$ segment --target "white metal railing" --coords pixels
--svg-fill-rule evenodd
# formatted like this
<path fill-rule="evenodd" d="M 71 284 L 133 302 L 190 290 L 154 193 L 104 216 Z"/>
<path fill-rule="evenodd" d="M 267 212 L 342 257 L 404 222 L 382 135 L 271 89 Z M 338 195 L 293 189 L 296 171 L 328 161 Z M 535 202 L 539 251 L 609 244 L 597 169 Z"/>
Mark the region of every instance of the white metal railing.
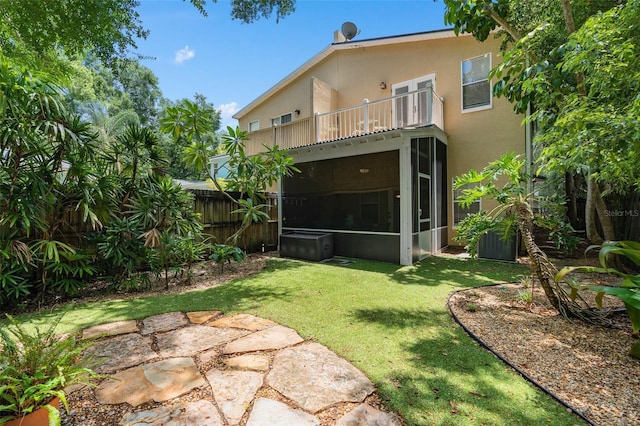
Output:
<path fill-rule="evenodd" d="M 373 101 L 365 99 L 361 105 L 354 106 L 315 115 L 315 135 L 312 126 L 311 118 L 305 118 L 281 125 L 249 133 L 250 140 L 246 148 L 247 154 L 252 155 L 264 151 L 263 144 L 272 147 L 275 143 L 281 148 L 294 148 L 334 140 L 369 134 L 389 130 L 424 126 L 434 124 L 444 131 L 443 116 L 443 100 L 430 88 L 418 90 Z"/>
<path fill-rule="evenodd" d="M 270 147 L 276 145 L 280 148 L 293 148 L 314 143 L 312 139 L 311 122 L 311 118 L 303 118 L 292 122 L 248 133 L 250 139 L 246 145 L 245 150 L 248 155 L 255 155 L 264 151 L 263 145 Z"/>
<path fill-rule="evenodd" d="M 363 104 L 329 112 L 316 114 L 316 143 L 379 132 L 391 129 L 397 129 L 424 126 L 434 124 L 443 130 L 443 101 L 431 88 L 427 88 L 373 101 L 364 98 Z"/>

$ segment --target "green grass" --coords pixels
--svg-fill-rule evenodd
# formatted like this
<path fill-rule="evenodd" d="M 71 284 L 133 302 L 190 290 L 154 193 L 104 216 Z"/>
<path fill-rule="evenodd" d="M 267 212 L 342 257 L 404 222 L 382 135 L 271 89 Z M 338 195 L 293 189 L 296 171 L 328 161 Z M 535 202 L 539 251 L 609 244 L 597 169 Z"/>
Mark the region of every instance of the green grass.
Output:
<path fill-rule="evenodd" d="M 167 296 L 69 306 L 62 322 L 66 332 L 93 325 L 123 319 L 139 319 L 155 314 L 174 311 L 221 310 L 226 314 L 251 313 L 293 328 L 305 338 L 318 341 L 353 363 L 375 383 L 386 406 L 402 415 L 409 425 L 568 425 L 581 423 L 560 405 L 536 389 L 471 340 L 451 319 L 446 306 L 447 297 L 455 290 L 497 282 L 515 281 L 526 272 L 522 266 L 505 263 L 432 257 L 410 267 L 358 260 L 351 266 L 338 266 L 279 259 L 270 260 L 267 268 L 260 274 L 208 290 Z M 22 316 L 21 320 L 35 322 L 47 320 L 47 316 Z"/>

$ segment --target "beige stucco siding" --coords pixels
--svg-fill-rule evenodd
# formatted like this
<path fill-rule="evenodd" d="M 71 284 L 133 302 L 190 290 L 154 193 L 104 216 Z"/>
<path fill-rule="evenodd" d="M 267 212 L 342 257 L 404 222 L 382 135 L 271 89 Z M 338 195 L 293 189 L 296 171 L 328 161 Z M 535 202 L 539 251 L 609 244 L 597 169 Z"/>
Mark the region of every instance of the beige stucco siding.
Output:
<path fill-rule="evenodd" d="M 448 179 L 449 241 L 453 245 L 451 179 L 471 169 L 480 169 L 510 150 L 524 155 L 525 149 L 525 132 L 521 122 L 523 117 L 515 115 L 510 104 L 503 99 L 492 98 L 492 108 L 464 114 L 461 110 L 461 61 L 489 53 L 494 67 L 500 62 L 499 41 L 491 37 L 482 44 L 469 36 L 455 37 L 451 36 L 408 42 L 403 37 L 391 38 L 388 42 L 370 45 L 366 40 L 359 44 L 358 40 L 335 46 L 327 54 L 272 94 L 248 110 L 244 110 L 239 118 L 240 128 L 247 130 L 249 122 L 260 120 L 260 129 L 269 129 L 272 117 L 300 110 L 300 115 L 293 114 L 293 121 L 313 117 L 315 112 L 324 112 L 359 105 L 366 98 L 372 101 L 391 96 L 393 84 L 432 74 L 435 75 L 434 89 L 439 97 L 444 98 L 444 130 L 448 138 Z M 483 199 L 483 207 L 491 208 L 492 204 Z M 386 83 L 386 89 L 380 89 L 380 82 Z"/>

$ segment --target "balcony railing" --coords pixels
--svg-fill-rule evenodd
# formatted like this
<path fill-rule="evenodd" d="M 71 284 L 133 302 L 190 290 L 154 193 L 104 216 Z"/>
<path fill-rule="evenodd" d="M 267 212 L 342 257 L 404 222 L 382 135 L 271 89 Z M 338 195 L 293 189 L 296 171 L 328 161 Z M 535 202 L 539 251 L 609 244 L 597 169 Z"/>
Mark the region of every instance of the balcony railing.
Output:
<path fill-rule="evenodd" d="M 292 122 L 252 132 L 249 134 L 250 142 L 246 147 L 246 151 L 247 155 L 254 155 L 264 151 L 263 145 L 271 147 L 277 144 L 279 148 L 292 148 L 312 144 L 311 118 L 304 118 Z"/>
<path fill-rule="evenodd" d="M 247 154 L 252 155 L 263 151 L 262 145 L 272 146 L 277 145 L 281 148 L 293 148 L 335 140 L 381 132 L 394 129 L 402 129 L 419 127 L 433 124 L 444 130 L 443 117 L 443 99 L 437 96 L 431 88 L 427 88 L 373 101 L 364 100 L 362 104 L 325 113 L 316 113 L 315 118 L 315 125 L 312 130 L 312 118 L 305 118 L 277 126 L 249 133 L 251 141 L 246 148 Z"/>
<path fill-rule="evenodd" d="M 325 113 L 316 113 L 316 143 L 323 142 L 374 133 L 392 129 L 399 129 L 413 127 L 419 127 L 434 124 L 443 130 L 443 101 L 431 88 L 427 88 L 373 101 L 364 100 L 362 105 L 355 106 Z"/>

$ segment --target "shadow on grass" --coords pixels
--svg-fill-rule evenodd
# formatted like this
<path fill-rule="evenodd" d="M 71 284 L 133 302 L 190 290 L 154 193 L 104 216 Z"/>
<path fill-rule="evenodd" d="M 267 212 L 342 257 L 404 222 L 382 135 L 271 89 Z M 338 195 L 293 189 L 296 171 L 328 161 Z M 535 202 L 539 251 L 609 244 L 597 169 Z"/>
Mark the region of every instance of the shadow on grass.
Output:
<path fill-rule="evenodd" d="M 561 405 L 523 380 L 496 358 L 481 348 L 453 323 L 448 313 L 416 309 L 379 308 L 355 310 L 352 315 L 355 321 L 366 323 L 376 323 L 386 328 L 388 341 L 395 341 L 408 360 L 410 367 L 392 369 L 376 382 L 376 388 L 388 408 L 401 413 L 409 425 L 492 424 L 519 424 L 524 425 L 543 424 L 562 425 L 583 424 L 579 419 L 567 413 Z M 415 330 L 415 339 L 409 340 L 402 337 L 406 329 Z"/>
<path fill-rule="evenodd" d="M 408 285 L 415 285 L 438 286 L 444 283 L 450 284 L 456 287 L 466 288 L 499 282 L 514 282 L 519 276 L 529 274 L 526 266 L 515 263 L 476 259 L 463 259 L 434 255 L 427 258 L 411 266 L 401 266 L 393 264 L 355 259 L 352 264 L 346 266 L 331 264 L 332 267 L 359 270 L 369 272 L 385 274 L 395 282 Z"/>
<path fill-rule="evenodd" d="M 264 280 L 264 274 L 268 274 L 276 270 L 281 271 L 293 270 L 303 265 L 299 262 L 280 260 L 273 262 L 268 262 L 267 267 L 257 275 L 234 280 L 205 290 L 186 291 L 182 293 L 158 296 L 152 295 L 136 298 L 120 299 L 77 304 L 71 303 L 55 310 L 39 313 L 24 314 L 17 317 L 22 321 L 31 321 L 35 323 L 46 323 L 64 313 L 64 320 L 60 323 L 66 328 L 61 331 L 76 331 L 94 325 L 128 319 L 141 319 L 154 315 L 175 311 L 184 312 L 214 310 L 226 313 L 250 310 L 270 300 L 291 300 L 290 290 Z"/>
<path fill-rule="evenodd" d="M 392 279 L 398 283 L 406 284 L 436 286 L 446 283 L 465 288 L 486 284 L 505 281 L 514 281 L 517 276 L 527 273 L 527 268 L 520 264 L 474 259 L 459 259 L 437 256 L 431 256 L 412 266 L 399 269 L 392 275 Z"/>

